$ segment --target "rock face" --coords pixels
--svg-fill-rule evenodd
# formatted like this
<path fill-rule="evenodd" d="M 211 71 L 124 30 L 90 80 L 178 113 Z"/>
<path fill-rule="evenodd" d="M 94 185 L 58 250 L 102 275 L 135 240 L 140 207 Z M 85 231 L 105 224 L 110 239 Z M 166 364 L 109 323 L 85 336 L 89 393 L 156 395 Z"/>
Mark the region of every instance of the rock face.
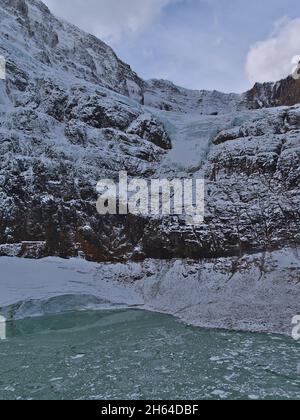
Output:
<path fill-rule="evenodd" d="M 186 90 L 166 81 L 143 81 L 125 64 L 118 59 L 109 46 L 73 26 L 54 17 L 39 0 L 0 0 L 0 52 L 7 60 L 7 79 L 0 82 L 0 255 L 39 257 L 51 255 L 66 257 L 81 255 L 93 261 L 116 261 L 151 258 L 217 258 L 298 246 L 300 242 L 299 212 L 300 146 L 300 106 L 265 109 L 279 105 L 294 105 L 300 98 L 291 80 L 275 85 L 256 86 L 252 91 L 242 95 Z M 96 182 L 103 178 L 117 179 L 120 170 L 137 177 L 205 177 L 207 191 L 205 224 L 197 227 L 186 226 L 182 217 L 99 216 L 96 210 Z M 196 161 L 192 165 L 182 159 L 186 149 Z"/>
<path fill-rule="evenodd" d="M 252 89 L 245 94 L 247 103 L 254 108 L 270 107 L 283 106 L 283 105 L 292 106 L 299 103 L 300 99 L 300 80 L 295 80 L 291 75 L 289 77 L 280 81 L 276 83 L 267 83 L 261 84 L 257 83 Z"/>
<path fill-rule="evenodd" d="M 142 102 L 142 87 L 144 83 L 130 67 L 117 58 L 112 49 L 95 37 L 86 33 L 71 25 L 54 17 L 46 6 L 40 0 L 1 0 L 0 6 L 1 26 L 1 52 L 9 62 L 9 65 L 16 66 L 20 73 L 20 87 L 26 88 L 27 84 L 35 72 L 41 79 L 50 68 L 59 74 L 67 73 L 69 78 L 78 79 L 97 85 L 103 86 Z"/>

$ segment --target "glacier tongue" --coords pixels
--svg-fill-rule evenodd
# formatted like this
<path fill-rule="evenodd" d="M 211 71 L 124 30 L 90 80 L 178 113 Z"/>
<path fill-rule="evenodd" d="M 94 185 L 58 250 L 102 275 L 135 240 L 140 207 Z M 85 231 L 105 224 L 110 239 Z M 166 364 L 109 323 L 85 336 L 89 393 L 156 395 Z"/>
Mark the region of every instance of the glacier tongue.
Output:
<path fill-rule="evenodd" d="M 290 334 L 292 317 L 298 312 L 300 293 L 298 283 L 300 272 L 300 260 L 298 254 L 289 249 L 283 251 L 244 257 L 240 260 L 229 258 L 200 262 L 184 260 L 162 261 L 147 260 L 139 263 L 113 264 L 97 264 L 78 259 L 63 260 L 58 258 L 49 258 L 36 261 L 13 258 L 0 258 L 1 279 L 0 286 L 0 313 L 6 316 L 9 320 L 77 310 L 100 309 L 137 308 L 171 314 L 188 323 L 203 327 Z M 232 272 L 235 264 L 238 271 Z"/>
<path fill-rule="evenodd" d="M 51 257 L 39 260 L 31 260 L 2 257 L 0 261 L 1 272 L 0 293 L 0 312 L 6 315 L 8 319 L 16 319 L 43 315 L 49 313 L 57 313 L 69 310 L 96 309 L 101 309 L 121 307 L 128 307 L 144 303 L 135 291 L 133 285 L 124 286 L 120 284 L 101 279 L 102 266 L 79 259 L 65 260 Z"/>

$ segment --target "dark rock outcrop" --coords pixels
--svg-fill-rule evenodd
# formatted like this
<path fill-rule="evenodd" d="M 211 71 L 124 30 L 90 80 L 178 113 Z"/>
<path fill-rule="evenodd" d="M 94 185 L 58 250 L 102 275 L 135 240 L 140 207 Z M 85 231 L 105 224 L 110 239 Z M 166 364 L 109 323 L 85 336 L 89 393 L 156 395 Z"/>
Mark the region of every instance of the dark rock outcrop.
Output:
<path fill-rule="evenodd" d="M 292 106 L 300 103 L 300 80 L 295 80 L 291 75 L 289 77 L 280 81 L 276 83 L 266 83 L 262 84 L 258 83 L 249 91 L 245 95 L 247 104 L 251 107 L 256 108 L 272 107 L 285 106 Z"/>

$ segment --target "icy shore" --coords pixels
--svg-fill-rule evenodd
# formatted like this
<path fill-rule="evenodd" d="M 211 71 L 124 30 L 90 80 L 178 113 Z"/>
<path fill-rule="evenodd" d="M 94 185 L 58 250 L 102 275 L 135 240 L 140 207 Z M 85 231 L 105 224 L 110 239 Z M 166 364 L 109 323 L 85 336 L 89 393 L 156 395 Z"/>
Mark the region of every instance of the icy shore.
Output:
<path fill-rule="evenodd" d="M 148 260 L 138 263 L 116 264 L 98 264 L 79 259 L 64 260 L 57 258 L 35 260 L 0 257 L 0 313 L 11 320 L 75 310 L 93 309 L 136 308 L 170 314 L 187 323 L 206 328 L 220 328 L 245 331 L 290 334 L 292 317 L 300 313 L 300 292 L 299 288 L 300 270 L 300 259 L 296 251 L 288 249 L 278 252 L 252 255 L 241 258 L 227 258 L 197 262 L 189 260 L 176 260 L 166 261 Z"/>

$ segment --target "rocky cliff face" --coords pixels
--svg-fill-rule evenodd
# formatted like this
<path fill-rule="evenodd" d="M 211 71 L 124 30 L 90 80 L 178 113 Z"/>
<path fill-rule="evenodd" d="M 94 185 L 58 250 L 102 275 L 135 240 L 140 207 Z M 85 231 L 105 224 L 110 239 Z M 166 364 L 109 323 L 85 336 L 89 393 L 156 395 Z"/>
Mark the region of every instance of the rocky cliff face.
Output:
<path fill-rule="evenodd" d="M 107 45 L 67 23 L 56 19 L 39 0 L 0 0 L 0 54 L 7 59 L 7 79 L 0 83 L 0 254 L 37 257 L 49 255 L 68 256 L 84 255 L 87 259 L 102 261 L 154 258 L 195 258 L 231 256 L 281 248 L 287 245 L 295 248 L 300 242 L 299 210 L 300 124 L 300 106 L 264 109 L 269 106 L 293 104 L 297 102 L 297 91 L 292 100 L 283 81 L 280 88 L 271 85 L 259 86 L 244 95 L 228 95 L 217 92 L 192 91 L 177 87 L 166 81 L 143 81 L 125 64 L 121 62 Z M 96 210 L 96 182 L 102 178 L 117 178 L 119 170 L 126 170 L 130 176 L 144 177 L 205 176 L 207 188 L 205 225 L 198 227 L 188 227 L 180 217 L 99 216 Z"/>
<path fill-rule="evenodd" d="M 14 72 L 19 88 L 25 89 L 30 78 L 35 74 L 42 78 L 50 69 L 59 76 L 64 73 L 70 78 L 82 80 L 105 87 L 138 100 L 142 102 L 142 87 L 144 83 L 130 67 L 119 59 L 110 47 L 95 37 L 84 32 L 64 21 L 56 19 L 42 2 L 38 0 L 1 0 L 0 6 L 1 26 L 1 52 L 6 58 L 11 66 L 17 67 L 9 67 L 10 73 Z"/>
<path fill-rule="evenodd" d="M 295 80 L 291 75 L 289 77 L 280 81 L 276 83 L 266 83 L 262 84 L 258 83 L 249 91 L 245 95 L 245 99 L 248 104 L 254 108 L 272 107 L 285 106 L 292 106 L 300 102 L 300 80 Z"/>

